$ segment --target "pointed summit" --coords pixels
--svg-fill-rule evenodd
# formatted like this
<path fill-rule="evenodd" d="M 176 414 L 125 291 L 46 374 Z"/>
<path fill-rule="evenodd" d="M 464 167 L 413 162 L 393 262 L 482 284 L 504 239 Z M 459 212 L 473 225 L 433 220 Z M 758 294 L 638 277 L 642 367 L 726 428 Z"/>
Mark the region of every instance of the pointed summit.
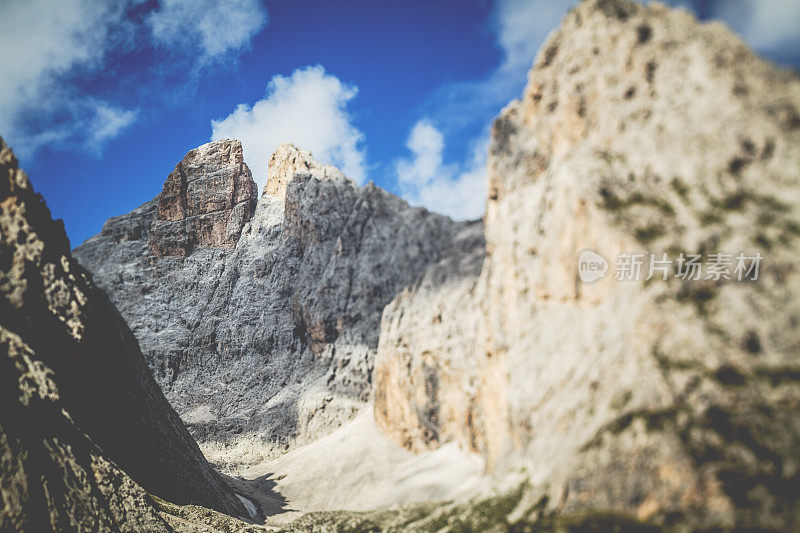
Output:
<path fill-rule="evenodd" d="M 268 166 L 268 178 L 264 190 L 264 194 L 284 198 L 286 194 L 286 188 L 297 173 L 307 173 L 320 180 L 329 179 L 346 179 L 343 173 L 336 167 L 319 163 L 314 159 L 310 151 L 303 150 L 288 142 L 282 142 L 270 158 Z"/>
<path fill-rule="evenodd" d="M 241 141 L 225 139 L 205 144 L 190 151 L 168 176 L 159 200 L 157 218 L 153 225 L 151 240 L 151 250 L 158 255 L 188 255 L 195 247 L 232 245 L 237 242 L 243 226 L 251 218 L 255 208 L 257 187 L 252 178 L 250 170 L 244 162 Z"/>

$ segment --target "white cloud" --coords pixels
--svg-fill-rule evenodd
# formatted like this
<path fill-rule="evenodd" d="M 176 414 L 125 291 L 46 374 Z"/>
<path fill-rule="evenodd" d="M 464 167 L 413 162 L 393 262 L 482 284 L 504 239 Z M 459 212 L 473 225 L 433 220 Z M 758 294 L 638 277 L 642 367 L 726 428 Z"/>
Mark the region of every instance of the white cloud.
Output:
<path fill-rule="evenodd" d="M 429 118 L 417 122 L 411 131 L 407 145 L 413 158 L 399 161 L 396 165 L 401 191 L 404 197 L 412 203 L 458 218 L 477 218 L 483 214 L 485 207 L 486 157 L 490 123 L 500 110 L 512 99 L 520 96 L 527 80 L 527 73 L 532 66 L 536 53 L 550 32 L 557 28 L 562 18 L 575 1 L 553 0 L 502 0 L 497 3 L 492 16 L 492 29 L 496 36 L 497 45 L 502 52 L 502 60 L 491 74 L 483 79 L 447 84 L 435 92 L 425 112 L 439 127 L 435 128 Z M 470 149 L 463 163 L 444 163 L 445 136 L 452 139 L 470 138 L 469 131 L 481 131 L 469 144 Z"/>
<path fill-rule="evenodd" d="M 711 9 L 712 16 L 722 20 L 743 37 L 753 48 L 762 53 L 773 56 L 780 57 L 790 53 L 796 57 L 800 48 L 800 3 L 796 0 L 741 0 L 734 2 L 729 0 L 713 2 Z"/>
<path fill-rule="evenodd" d="M 138 112 L 81 88 L 81 81 L 100 74 L 111 51 L 129 51 L 131 45 L 164 44 L 175 45 L 181 54 L 202 65 L 228 57 L 226 53 L 240 50 L 248 45 L 252 37 L 267 21 L 266 11 L 258 0 L 206 0 L 188 3 L 177 0 L 164 0 L 147 18 L 148 24 L 139 24 L 127 16 L 128 8 L 139 7 L 141 0 L 123 0 L 110 2 L 106 0 L 41 0 L 0 1 L 0 50 L 4 51 L 0 65 L 0 132 L 21 158 L 27 158 L 43 145 L 76 146 L 99 154 L 106 142 L 118 136 L 138 118 Z"/>
<path fill-rule="evenodd" d="M 77 71 L 100 68 L 112 31 L 119 30 L 123 22 L 124 11 L 119 4 L 96 0 L 77 0 L 58 2 L 43 0 L 30 0 L 26 2 L 3 2 L 0 15 L 0 50 L 5 51 L 0 66 L 0 131 L 22 156 L 27 156 L 43 144 L 62 142 L 75 137 L 95 150 L 100 149 L 102 142 L 112 137 L 111 133 L 118 133 L 133 121 L 135 114 L 78 94 L 63 80 Z M 90 128 L 104 118 L 112 118 L 112 109 L 115 122 L 106 126 Z"/>
<path fill-rule="evenodd" d="M 524 75 L 532 66 L 535 55 L 551 31 L 555 30 L 570 7 L 578 3 L 573 0 L 504 0 L 498 3 L 494 16 L 494 24 L 498 43 L 504 54 L 504 58 L 498 72 L 517 72 L 522 69 Z"/>
<path fill-rule="evenodd" d="M 429 102 L 426 114 L 433 117 L 448 135 L 460 135 L 463 129 L 474 129 L 475 123 L 486 124 L 512 99 L 520 96 L 527 80 L 527 73 L 532 66 L 536 53 L 552 30 L 556 29 L 569 8 L 578 2 L 571 0 L 501 0 L 495 6 L 491 19 L 491 28 L 495 35 L 496 43 L 503 55 L 500 63 L 487 78 L 446 84 L 436 91 Z"/>
<path fill-rule="evenodd" d="M 267 13 L 259 0 L 162 0 L 160 9 L 151 13 L 147 19 L 155 40 L 158 44 L 188 48 L 199 47 L 202 52 L 200 56 L 201 63 L 217 60 L 228 52 L 240 50 L 249 45 L 252 38 L 267 22 Z"/>
<path fill-rule="evenodd" d="M 416 123 L 405 145 L 413 155 L 413 160 L 400 160 L 397 166 L 399 182 L 403 185 L 408 185 L 417 187 L 422 186 L 434 179 L 440 171 L 443 161 L 444 139 L 440 131 L 427 120 L 423 120 Z"/>
<path fill-rule="evenodd" d="M 212 122 L 212 140 L 227 138 L 239 139 L 243 145 L 245 159 L 259 185 L 265 184 L 267 160 L 281 142 L 288 141 L 311 152 L 319 162 L 337 165 L 345 174 L 361 183 L 365 176 L 364 152 L 361 146 L 364 135 L 352 124 L 351 117 L 347 111 L 347 104 L 357 95 L 357 88 L 343 83 L 333 75 L 327 74 L 322 66 L 312 66 L 295 70 L 290 76 L 275 76 L 269 82 L 264 99 L 257 101 L 252 107 L 241 103 L 232 113 L 222 120 Z"/>
<path fill-rule="evenodd" d="M 472 159 L 462 166 L 443 164 L 444 138 L 441 132 L 426 118 L 416 123 L 409 136 L 406 146 L 411 153 L 411 158 L 396 161 L 396 171 L 402 195 L 413 205 L 421 205 L 433 211 L 445 214 L 457 219 L 470 219 L 479 218 L 485 210 L 486 192 L 486 140 L 482 139 L 473 146 Z"/>
<path fill-rule="evenodd" d="M 104 102 L 98 102 L 95 107 L 94 115 L 87 129 L 88 133 L 87 142 L 88 146 L 97 151 L 101 150 L 103 145 L 109 140 L 116 137 L 125 129 L 135 121 L 138 112 L 133 110 L 128 110 L 112 106 Z"/>

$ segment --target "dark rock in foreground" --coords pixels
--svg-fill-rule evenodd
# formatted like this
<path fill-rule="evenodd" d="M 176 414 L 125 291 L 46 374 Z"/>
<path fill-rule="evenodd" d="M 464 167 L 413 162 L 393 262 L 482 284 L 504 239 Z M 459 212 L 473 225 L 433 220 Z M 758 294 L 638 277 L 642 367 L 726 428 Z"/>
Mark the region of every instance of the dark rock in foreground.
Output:
<path fill-rule="evenodd" d="M 133 334 L 84 269 L 71 256 L 62 222 L 53 221 L 41 196 L 35 193 L 9 148 L 0 140 L 0 346 L 0 487 L 0 529 L 38 532 L 50 530 L 127 531 L 165 531 L 170 530 L 147 501 L 145 490 L 174 502 L 199 504 L 236 515 L 246 515 L 242 503 L 207 462 L 150 375 Z"/>

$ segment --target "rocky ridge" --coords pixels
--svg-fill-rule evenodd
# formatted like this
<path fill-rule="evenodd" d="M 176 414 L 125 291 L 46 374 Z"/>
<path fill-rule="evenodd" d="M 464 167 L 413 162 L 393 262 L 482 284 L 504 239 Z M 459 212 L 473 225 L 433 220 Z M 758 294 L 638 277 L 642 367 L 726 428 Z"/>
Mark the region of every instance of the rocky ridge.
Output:
<path fill-rule="evenodd" d="M 523 471 L 533 487 L 502 520 L 536 521 L 546 516 L 595 510 L 622 513 L 641 527 L 744 528 L 790 531 L 800 527 L 800 470 L 795 456 L 800 448 L 798 338 L 800 271 L 800 79 L 761 60 L 720 23 L 698 24 L 688 13 L 655 4 L 644 6 L 623 0 L 592 0 L 573 9 L 540 50 L 523 97 L 506 108 L 493 126 L 489 163 L 489 198 L 485 220 L 486 258 L 479 274 L 449 283 L 427 282 L 395 299 L 385 311 L 375 372 L 376 419 L 393 440 L 412 449 L 427 449 L 451 440 L 481 452 L 499 475 Z M 665 281 L 659 272 L 648 283 L 645 264 L 641 281 L 616 281 L 615 260 L 622 253 L 667 254 L 674 261 L 681 254 L 731 254 L 730 278 L 680 279 L 673 263 Z M 578 258 L 583 250 L 595 251 L 611 263 L 606 277 L 588 285 L 578 278 Z M 757 281 L 737 281 L 733 270 L 739 253 L 764 257 Z"/>
<path fill-rule="evenodd" d="M 370 183 L 361 188 L 335 168 L 315 162 L 310 153 L 288 144 L 281 145 L 270 160 L 267 185 L 250 218 L 246 218 L 248 195 L 231 191 L 249 191 L 254 187 L 237 141 L 224 140 L 210 143 L 190 152 L 168 179 L 160 196 L 126 215 L 108 220 L 101 232 L 76 248 L 74 254 L 92 272 L 98 284 L 106 289 L 135 334 L 159 384 L 200 442 L 223 445 L 253 441 L 260 449 L 280 449 L 291 442 L 306 442 L 339 426 L 366 406 L 371 390 L 371 377 L 382 309 L 403 287 L 410 285 L 426 267 L 457 248 L 461 231 L 473 231 L 482 242 L 480 223 L 458 223 L 420 208 L 410 208 L 404 201 Z M 187 210 L 180 205 L 214 206 L 213 216 L 218 216 L 217 205 L 225 205 L 225 219 L 243 225 L 237 240 L 182 237 L 200 227 L 180 218 Z M 188 240 L 199 244 L 188 248 L 169 244 Z M 177 231 L 165 242 L 163 225 Z M 183 182 L 193 185 L 184 193 L 177 194 Z M 217 230 L 198 234 L 222 235 Z"/>
<path fill-rule="evenodd" d="M 3 265 L 0 275 L 0 342 L 2 346 L 0 400 L 0 529 L 22 531 L 171 531 L 152 505 L 148 492 L 179 503 L 195 503 L 244 517 L 246 510 L 231 489 L 209 465 L 150 375 L 134 336 L 90 276 L 72 257 L 62 223 L 53 221 L 43 199 L 33 189 L 10 149 L 0 140 L 0 255 Z"/>

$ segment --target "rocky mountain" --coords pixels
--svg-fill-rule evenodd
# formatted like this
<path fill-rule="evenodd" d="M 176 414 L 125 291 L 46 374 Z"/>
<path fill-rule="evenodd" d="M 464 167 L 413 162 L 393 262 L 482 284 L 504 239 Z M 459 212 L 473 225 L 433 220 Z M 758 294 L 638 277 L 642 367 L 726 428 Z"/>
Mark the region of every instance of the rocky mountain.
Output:
<path fill-rule="evenodd" d="M 683 11 L 619 0 L 592 0 L 573 9 L 540 50 L 523 97 L 506 108 L 493 126 L 489 163 L 489 198 L 485 220 L 486 258 L 479 270 L 470 254 L 443 270 L 429 270 L 419 285 L 397 297 L 385 310 L 375 371 L 375 414 L 380 426 L 399 444 L 422 451 L 452 440 L 483 454 L 499 476 L 522 471 L 533 487 L 502 518 L 545 523 L 548 516 L 591 511 L 619 512 L 640 526 L 749 528 L 786 531 L 800 529 L 800 417 L 800 341 L 796 330 L 800 314 L 800 86 L 798 76 L 762 61 L 720 23 L 700 24 Z M 606 276 L 590 284 L 580 280 L 577 261 L 587 249 L 609 261 Z M 637 253 L 644 264 L 639 281 L 617 280 Z M 702 254 L 702 274 L 688 275 L 680 254 Z M 750 269 L 757 254 L 762 257 L 757 279 L 736 273 L 740 253 Z M 648 271 L 652 254 L 663 262 L 667 270 Z"/>
<path fill-rule="evenodd" d="M 151 252 L 156 256 L 186 256 L 198 247 L 231 245 L 236 243 L 244 225 L 252 216 L 257 201 L 257 189 L 248 168 L 244 163 L 240 144 L 229 140 L 204 146 L 189 152 L 168 177 L 159 198 L 156 218 L 152 225 Z"/>
<path fill-rule="evenodd" d="M 325 529 L 503 530 L 512 526 L 562 530 L 744 529 L 786 531 L 800 529 L 800 382 L 798 326 L 800 311 L 800 78 L 763 61 L 719 23 L 700 24 L 684 11 L 620 0 L 588 0 L 573 9 L 541 48 L 522 98 L 510 104 L 493 125 L 489 157 L 489 195 L 485 220 L 462 224 L 409 205 L 371 184 L 360 188 L 335 168 L 322 165 L 301 149 L 283 143 L 270 160 L 267 185 L 258 199 L 238 141 L 217 141 L 192 150 L 171 173 L 159 197 L 108 223 L 74 252 L 127 320 L 159 385 L 208 453 L 228 446 L 230 462 L 258 463 L 239 484 L 264 507 L 286 503 L 257 493 L 265 482 L 318 510 L 287 526 L 288 530 Z M 447 465 L 470 483 L 495 487 L 451 503 L 424 503 L 369 512 L 371 501 L 413 501 L 374 480 L 378 468 L 406 492 L 436 485 L 439 494 L 459 494 L 441 480 L 418 475 L 425 465 Z M 476 477 L 472 461 L 432 455 L 455 447 L 482 456 L 489 478 Z M 343 501 L 338 489 L 357 486 L 359 515 L 326 508 Z M 398 446 L 421 455 L 414 461 L 378 437 L 375 425 Z M 369 450 L 381 450 L 377 461 L 358 461 Z M 261 461 L 289 447 L 296 448 L 272 463 Z M 317 481 L 314 469 L 334 477 Z"/>
<path fill-rule="evenodd" d="M 182 504 L 200 504 L 232 515 L 247 516 L 245 508 L 221 476 L 211 468 L 150 374 L 134 336 L 101 289 L 96 287 L 88 273 L 72 258 L 62 222 L 53 221 L 43 199 L 33 189 L 10 149 L 0 140 L 0 317 L 0 343 L 2 347 L 0 382 L 0 531 L 167 531 L 171 530 L 152 506 L 149 493 Z"/>
<path fill-rule="evenodd" d="M 271 158 L 265 192 L 256 202 L 254 185 L 238 141 L 222 140 L 191 150 L 168 177 L 161 195 L 132 212 L 109 220 L 98 234 L 75 249 L 74 254 L 110 296 L 134 332 L 161 388 L 201 443 L 231 445 L 251 440 L 262 449 L 279 449 L 292 442 L 306 442 L 339 426 L 363 409 L 370 395 L 372 369 L 383 307 L 427 267 L 461 246 L 463 231 L 482 243 L 481 223 L 458 223 L 420 208 L 410 208 L 404 201 L 371 184 L 359 187 L 335 168 L 317 163 L 308 152 L 283 143 Z"/>

